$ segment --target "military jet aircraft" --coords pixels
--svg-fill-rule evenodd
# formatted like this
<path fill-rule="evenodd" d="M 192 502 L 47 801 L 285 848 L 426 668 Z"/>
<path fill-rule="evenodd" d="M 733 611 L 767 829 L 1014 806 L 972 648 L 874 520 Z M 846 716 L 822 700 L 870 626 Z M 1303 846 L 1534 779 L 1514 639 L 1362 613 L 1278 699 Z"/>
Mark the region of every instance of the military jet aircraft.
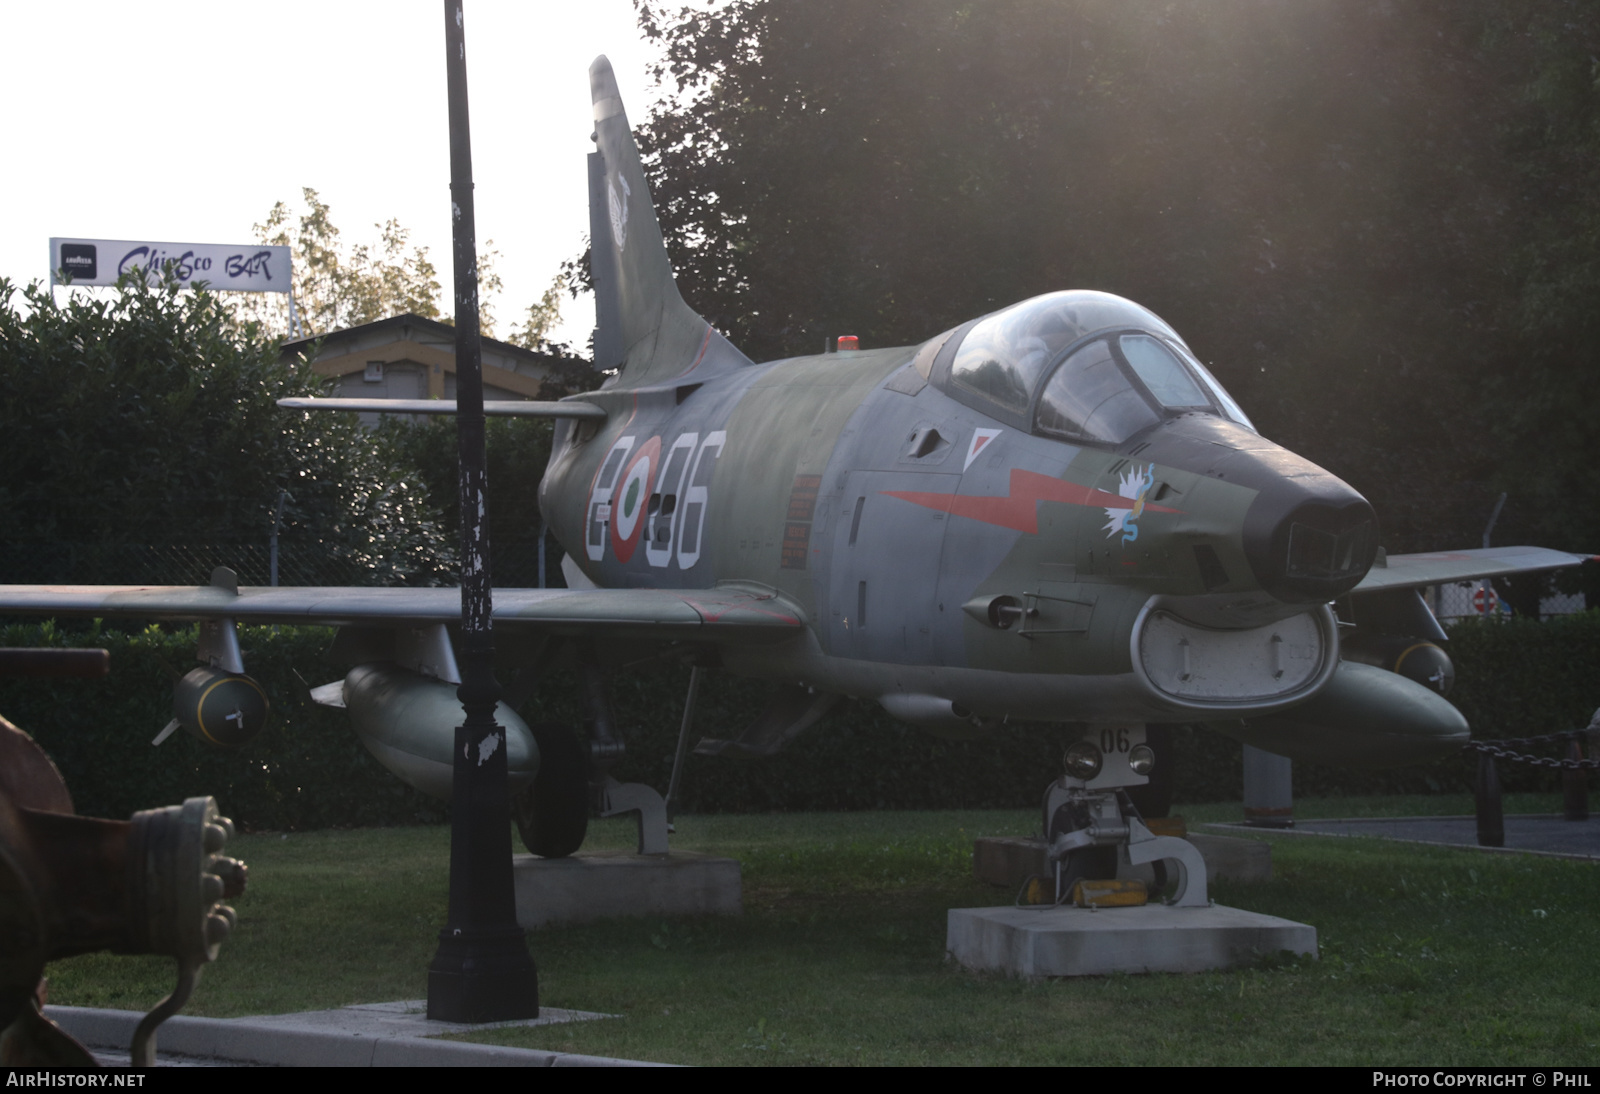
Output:
<path fill-rule="evenodd" d="M 540 495 L 543 517 L 566 551 L 567 590 L 495 590 L 497 645 L 536 660 L 561 645 L 590 673 L 591 768 L 574 740 L 528 727 L 502 705 L 525 840 L 537 853 L 568 854 L 581 841 L 588 782 L 621 748 L 605 704 L 603 669 L 652 650 L 773 683 L 771 706 L 740 735 L 702 742 L 700 751 L 749 756 L 773 753 L 846 695 L 874 699 L 895 717 L 941 734 L 980 738 L 1009 721 L 1074 722 L 1088 727 L 1055 787 L 1077 796 L 1046 818 L 1063 857 L 1102 843 L 1133 804 L 1112 792 L 1143 784 L 1162 759 L 1146 727 L 1197 722 L 1282 755 L 1369 766 L 1417 762 L 1450 752 L 1468 739 L 1467 722 L 1443 696 L 1452 676 L 1442 631 L 1417 590 L 1428 584 L 1573 565 L 1584 557 L 1529 547 L 1385 558 L 1371 505 L 1337 477 L 1265 438 L 1174 329 L 1142 306 L 1103 292 L 1061 291 L 1023 301 L 906 347 L 860 349 L 846 337 L 829 353 L 754 364 L 681 300 L 611 68 L 602 56 L 590 70 L 597 150 L 589 155 L 592 261 L 597 301 L 596 368 L 615 372 L 600 390 L 556 403 L 489 404 L 487 412 L 555 417 L 559 423 Z M 259 730 L 266 703 L 239 658 L 234 622 L 324 622 L 341 628 L 332 654 L 353 668 L 315 695 L 349 710 L 358 733 L 382 762 L 421 790 L 449 796 L 451 736 L 460 716 L 448 623 L 460 612 L 456 589 L 234 588 L 224 573 L 209 588 L 3 587 L 0 610 L 203 619 L 200 667 L 181 684 L 176 719 L 204 738 L 228 742 Z M 447 402 L 283 400 L 289 408 L 450 412 Z M 597 780 L 610 811 L 648 807 L 613 781 Z"/>

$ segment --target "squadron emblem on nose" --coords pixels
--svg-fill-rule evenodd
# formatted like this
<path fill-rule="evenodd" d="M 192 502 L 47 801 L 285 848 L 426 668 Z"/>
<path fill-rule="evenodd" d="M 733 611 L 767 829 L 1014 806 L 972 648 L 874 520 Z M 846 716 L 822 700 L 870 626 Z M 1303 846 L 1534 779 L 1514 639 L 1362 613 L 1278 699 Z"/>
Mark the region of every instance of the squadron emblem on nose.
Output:
<path fill-rule="evenodd" d="M 1108 521 L 1104 527 L 1109 538 L 1120 532 L 1123 544 L 1134 542 L 1138 536 L 1138 521 L 1144 512 L 1147 494 L 1153 485 L 1153 464 L 1142 468 L 1136 464 L 1120 478 L 1119 495 L 1133 500 L 1129 508 L 1105 508 Z"/>

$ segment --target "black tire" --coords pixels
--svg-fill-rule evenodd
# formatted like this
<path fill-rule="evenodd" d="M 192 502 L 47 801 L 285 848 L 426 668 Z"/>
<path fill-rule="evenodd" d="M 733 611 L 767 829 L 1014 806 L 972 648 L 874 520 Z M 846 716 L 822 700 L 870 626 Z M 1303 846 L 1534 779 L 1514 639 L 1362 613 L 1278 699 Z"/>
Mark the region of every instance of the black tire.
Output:
<path fill-rule="evenodd" d="M 539 770 L 533 782 L 511 798 L 511 813 L 524 846 L 530 853 L 547 858 L 569 857 L 580 848 L 586 835 L 589 814 L 587 764 L 583 749 L 576 736 L 562 724 L 540 723 L 530 727 L 540 754 Z"/>

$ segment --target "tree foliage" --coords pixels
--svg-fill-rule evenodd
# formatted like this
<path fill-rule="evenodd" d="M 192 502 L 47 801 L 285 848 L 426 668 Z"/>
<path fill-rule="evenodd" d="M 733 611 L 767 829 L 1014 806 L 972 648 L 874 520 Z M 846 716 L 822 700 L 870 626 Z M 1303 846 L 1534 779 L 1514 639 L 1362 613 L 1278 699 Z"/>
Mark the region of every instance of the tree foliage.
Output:
<path fill-rule="evenodd" d="M 378 242 L 347 248 L 327 206 L 314 189 L 308 187 L 302 189 L 304 209 L 297 218 L 286 203 L 279 201 L 253 229 L 260 243 L 290 247 L 293 270 L 292 287 L 302 333 L 311 336 L 408 312 L 437 320 L 441 288 L 436 270 L 424 247 L 407 248 L 410 233 L 394 219 L 378 226 Z M 288 303 L 277 294 L 251 294 L 234 306 L 242 321 L 254 321 L 273 334 L 290 334 Z"/>
<path fill-rule="evenodd" d="M 329 210 L 315 189 L 302 188 L 303 210 L 297 217 L 285 202 L 276 202 L 264 221 L 252 226 L 260 243 L 290 247 L 293 266 L 292 286 L 302 336 L 310 337 L 406 313 L 453 324 L 453 315 L 440 308 L 444 292 L 426 247 L 408 245 L 411 233 L 395 219 L 376 225 L 377 241 L 347 246 Z M 480 329 L 486 337 L 494 337 L 494 302 L 504 285 L 495 265 L 500 253 L 490 239 L 478 251 Z M 241 321 L 253 321 L 274 334 L 290 334 L 288 301 L 277 294 L 252 294 L 233 306 Z"/>
<path fill-rule="evenodd" d="M 275 404 L 280 397 L 321 393 L 310 367 L 281 363 L 276 346 L 251 325 L 241 330 L 214 294 L 126 278 L 110 298 L 71 294 L 61 306 L 37 284 L 21 291 L 0 279 L 0 463 L 0 526 L 7 541 L 56 544 L 59 580 L 104 581 L 125 544 L 267 541 L 280 492 L 287 491 L 281 536 L 286 545 L 315 545 L 353 583 L 433 582 L 447 574 L 452 555 L 425 486 L 373 437 L 343 417 L 284 411 Z M 75 558 L 60 545 L 83 548 Z"/>
<path fill-rule="evenodd" d="M 1584 501 L 1594 494 L 1594 473 L 1588 461 L 1596 446 L 1595 413 L 1600 404 L 1600 371 L 1595 358 L 1600 338 L 1600 142 L 1600 10 L 1571 0 L 1547 0 L 1539 4 L 1511 6 L 1486 35 L 1495 50 L 1507 56 L 1514 74 L 1503 130 L 1504 157 L 1515 167 L 1516 188 L 1507 195 L 1520 229 L 1505 257 L 1514 287 L 1497 316 L 1507 332 L 1503 362 L 1486 377 L 1485 391 L 1492 407 L 1491 433 L 1504 463 L 1496 479 L 1509 494 L 1505 522 L 1535 538 L 1591 550 L 1600 537 L 1595 508 Z M 1600 590 L 1590 585 L 1591 604 Z"/>
<path fill-rule="evenodd" d="M 550 457 L 554 426 L 550 419 L 490 418 L 485 421 L 486 462 L 488 481 L 488 529 L 492 575 L 497 585 L 530 587 L 539 584 L 538 544 L 545 531 L 539 499 L 539 486 Z M 445 497 L 458 487 L 458 427 L 454 419 L 440 416 L 409 424 L 391 418 L 378 428 L 377 438 L 396 463 L 415 468 L 432 497 Z M 563 552 L 552 536 L 545 544 L 545 584 L 563 586 L 559 567 Z M 547 398 L 585 390 L 600 379 L 593 373 L 570 366 L 568 376 L 580 379 L 577 384 L 546 391 Z M 442 515 L 441 525 L 454 542 L 459 533 L 459 510 L 450 506 Z M 567 366 L 579 364 L 565 358 Z"/>
<path fill-rule="evenodd" d="M 757 359 L 819 351 L 828 336 L 854 332 L 868 345 L 915 343 L 983 312 L 1056 288 L 1100 288 L 1143 302 L 1178 327 L 1270 435 L 1342 475 L 1375 502 L 1392 551 L 1474 543 L 1500 489 L 1512 494 L 1498 532 L 1580 550 L 1600 543 L 1600 514 L 1582 504 L 1594 429 L 1593 305 L 1600 282 L 1600 135 L 1596 82 L 1600 9 L 1564 0 L 1391 3 L 1121 0 L 736 0 L 705 10 L 641 4 L 641 25 L 666 46 L 657 78 L 679 90 L 639 128 L 655 195 L 686 299 Z"/>
<path fill-rule="evenodd" d="M 523 317 L 522 323 L 516 327 L 508 337 L 510 343 L 534 350 L 548 350 L 567 357 L 571 356 L 570 347 L 552 342 L 549 337 L 560 321 L 561 297 L 569 289 L 569 276 L 564 270 L 558 274 L 539 300 L 529 306 Z"/>

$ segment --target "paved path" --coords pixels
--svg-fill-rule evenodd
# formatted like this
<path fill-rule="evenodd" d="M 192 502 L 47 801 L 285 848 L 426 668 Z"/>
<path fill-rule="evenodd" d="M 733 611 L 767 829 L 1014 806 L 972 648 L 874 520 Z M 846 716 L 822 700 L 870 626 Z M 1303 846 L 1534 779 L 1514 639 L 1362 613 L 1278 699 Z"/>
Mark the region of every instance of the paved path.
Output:
<path fill-rule="evenodd" d="M 157 1033 L 158 1066 L 641 1066 L 641 1062 L 557 1052 L 437 1040 L 441 1034 L 457 1034 L 476 1030 L 606 1019 L 618 1016 L 544 1007 L 540 1019 L 466 1026 L 427 1020 L 425 1001 L 418 1000 L 274 1016 L 219 1019 L 179 1015 L 162 1024 Z M 52 1006 L 45 1013 L 92 1050 L 101 1063 L 126 1066 L 132 1033 L 142 1016 L 140 1012 Z"/>

